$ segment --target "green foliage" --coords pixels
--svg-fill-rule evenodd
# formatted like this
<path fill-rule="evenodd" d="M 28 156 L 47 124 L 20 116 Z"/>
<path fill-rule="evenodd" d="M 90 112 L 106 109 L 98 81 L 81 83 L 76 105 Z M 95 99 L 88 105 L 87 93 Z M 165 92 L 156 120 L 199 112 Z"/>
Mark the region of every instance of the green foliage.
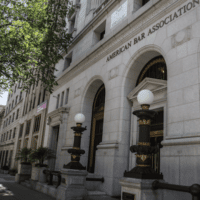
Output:
<path fill-rule="evenodd" d="M 20 160 L 25 162 L 29 162 L 30 161 L 29 156 L 32 151 L 32 149 L 25 147 L 21 149 L 18 153 L 16 158 L 14 159 L 16 160 Z"/>
<path fill-rule="evenodd" d="M 29 157 L 32 162 L 40 161 L 38 162 L 40 163 L 38 164 L 43 165 L 43 162 L 46 160 L 53 159 L 51 158 L 56 158 L 56 156 L 53 150 L 50 149 L 45 147 L 39 147 L 39 148 L 35 150 L 31 153 Z"/>
<path fill-rule="evenodd" d="M 68 14 L 73 12 L 74 6 L 69 6 L 69 0 L 34 0 L 28 1 L 4 0 L 0 0 L 0 36 L 1 40 L 0 51 L 0 91 L 4 91 L 9 89 L 17 82 L 22 81 L 21 89 L 28 91 L 31 85 L 35 84 L 39 81 L 41 81 L 46 90 L 52 93 L 53 87 L 57 84 L 54 73 L 56 70 L 55 66 L 58 61 L 63 58 L 62 53 L 66 52 L 72 40 L 72 36 L 66 33 L 66 23 L 65 19 Z"/>

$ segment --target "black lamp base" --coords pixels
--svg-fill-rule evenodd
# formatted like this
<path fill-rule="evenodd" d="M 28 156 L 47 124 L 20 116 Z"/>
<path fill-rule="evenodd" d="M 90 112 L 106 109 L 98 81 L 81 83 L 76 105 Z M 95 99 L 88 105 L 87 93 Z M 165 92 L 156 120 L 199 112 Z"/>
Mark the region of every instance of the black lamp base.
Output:
<path fill-rule="evenodd" d="M 82 170 L 86 170 L 86 167 L 84 167 L 80 164 L 82 163 L 76 162 L 71 162 L 66 165 L 63 165 L 63 168 L 68 169 Z"/>
<path fill-rule="evenodd" d="M 125 171 L 124 173 L 124 177 L 134 178 L 141 179 L 163 179 L 163 174 L 161 173 L 162 174 L 158 174 L 155 170 L 150 167 L 136 167 L 134 168 L 130 171 L 129 172 Z"/>

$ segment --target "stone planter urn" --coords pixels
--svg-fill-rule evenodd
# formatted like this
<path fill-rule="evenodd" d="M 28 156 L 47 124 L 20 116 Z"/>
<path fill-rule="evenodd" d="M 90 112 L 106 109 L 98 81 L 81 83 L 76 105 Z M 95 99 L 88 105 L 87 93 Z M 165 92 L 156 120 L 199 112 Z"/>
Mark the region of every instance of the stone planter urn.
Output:
<path fill-rule="evenodd" d="M 47 165 L 43 165 L 41 166 L 40 167 L 39 178 L 39 182 L 44 183 L 46 183 L 46 174 L 43 173 L 44 170 L 47 169 Z"/>
<path fill-rule="evenodd" d="M 31 176 L 31 173 L 32 167 L 31 163 L 27 162 L 21 162 L 19 165 L 18 172 L 15 176 L 15 180 L 18 184 L 19 183 L 22 181 L 29 180 Z"/>
<path fill-rule="evenodd" d="M 34 180 L 38 181 L 39 180 L 39 176 L 41 168 L 37 166 L 33 166 L 32 168 L 31 179 Z"/>

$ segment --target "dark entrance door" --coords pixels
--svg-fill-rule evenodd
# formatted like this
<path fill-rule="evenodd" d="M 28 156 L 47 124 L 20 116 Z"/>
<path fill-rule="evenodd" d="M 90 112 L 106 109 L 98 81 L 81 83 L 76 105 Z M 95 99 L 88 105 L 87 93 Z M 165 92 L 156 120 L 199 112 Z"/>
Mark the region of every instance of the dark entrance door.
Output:
<path fill-rule="evenodd" d="M 104 109 L 105 99 L 105 89 L 104 85 L 102 85 L 97 92 L 94 99 L 92 115 L 92 121 L 90 139 L 90 144 L 88 160 L 88 169 L 87 167 L 88 172 L 93 173 L 94 173 L 95 165 L 95 159 L 97 147 L 102 140 L 103 128 Z"/>
<path fill-rule="evenodd" d="M 56 127 L 52 127 L 52 133 L 51 138 L 50 149 L 52 149 L 55 153 L 56 156 L 58 142 L 59 132 L 59 126 L 54 126 Z M 56 158 L 53 158 L 49 160 L 49 166 L 50 170 L 55 170 Z"/>
<path fill-rule="evenodd" d="M 159 147 L 159 152 L 155 154 L 152 154 L 152 167 L 156 172 L 160 173 L 160 148 L 162 148 L 161 142 L 163 139 L 163 110 L 160 110 L 153 120 L 152 120 L 151 124 L 150 133 L 150 138 L 151 146 L 155 146 Z"/>

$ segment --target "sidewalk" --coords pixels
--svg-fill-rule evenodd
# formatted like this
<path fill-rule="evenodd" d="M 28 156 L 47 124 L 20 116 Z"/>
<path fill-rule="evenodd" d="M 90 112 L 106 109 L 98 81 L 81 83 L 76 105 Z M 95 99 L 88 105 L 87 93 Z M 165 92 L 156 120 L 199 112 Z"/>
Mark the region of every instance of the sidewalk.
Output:
<path fill-rule="evenodd" d="M 45 194 L 41 193 L 37 191 L 32 190 L 19 184 L 15 183 L 15 177 L 8 174 L 0 174 L 0 200 L 56 200 L 56 198 L 54 198 Z"/>

